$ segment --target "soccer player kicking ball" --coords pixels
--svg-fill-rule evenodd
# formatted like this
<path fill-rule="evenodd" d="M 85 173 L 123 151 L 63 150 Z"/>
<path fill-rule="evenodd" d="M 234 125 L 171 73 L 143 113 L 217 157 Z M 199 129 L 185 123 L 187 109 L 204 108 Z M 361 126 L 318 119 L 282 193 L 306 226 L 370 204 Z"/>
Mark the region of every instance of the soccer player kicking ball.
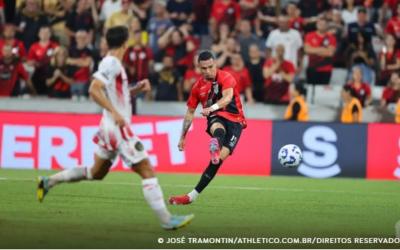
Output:
<path fill-rule="evenodd" d="M 167 230 L 180 228 L 188 224 L 194 217 L 194 215 L 181 216 L 171 215 L 166 206 L 160 186 L 148 159 L 147 153 L 144 149 L 142 143 L 138 137 L 134 135 L 130 129 L 131 110 L 130 95 L 150 90 L 150 84 L 147 79 L 139 82 L 133 87 L 129 88 L 126 73 L 121 63 L 126 47 L 126 42 L 128 38 L 128 29 L 122 26 L 117 26 L 108 30 L 106 36 L 109 52 L 100 63 L 98 71 L 93 76 L 94 80 L 92 81 L 89 92 L 94 101 L 103 108 L 103 116 L 101 121 L 99 130 L 94 138 L 95 143 L 99 146 L 94 156 L 95 160 L 94 164 L 91 168 L 85 167 L 81 167 L 65 170 L 49 177 L 38 177 L 37 197 L 41 203 L 45 196 L 51 188 L 58 184 L 65 182 L 71 182 L 83 180 L 100 180 L 104 178 L 108 172 L 116 156 L 120 155 L 123 161 L 141 176 L 144 196 L 146 201 L 161 221 L 161 226 Z"/>
<path fill-rule="evenodd" d="M 236 87 L 236 82 L 233 76 L 227 72 L 217 69 L 215 58 L 211 51 L 204 51 L 199 54 L 198 59 L 199 66 L 202 76 L 193 86 L 190 96 L 187 102 L 188 109 L 184 118 L 182 132 L 178 147 L 180 151 L 184 150 L 186 135 L 191 125 L 197 105 L 201 103 L 203 107 L 201 114 L 207 118 L 207 133 L 212 137 L 210 141 L 209 148 L 211 156 L 211 160 L 208 166 L 202 175 L 198 184 L 190 193 L 184 195 L 169 197 L 170 204 L 179 205 L 185 205 L 194 202 L 199 195 L 207 186 L 211 181 L 226 158 L 232 153 L 238 142 L 242 131 L 246 127 L 246 123 L 243 112 L 240 97 Z"/>

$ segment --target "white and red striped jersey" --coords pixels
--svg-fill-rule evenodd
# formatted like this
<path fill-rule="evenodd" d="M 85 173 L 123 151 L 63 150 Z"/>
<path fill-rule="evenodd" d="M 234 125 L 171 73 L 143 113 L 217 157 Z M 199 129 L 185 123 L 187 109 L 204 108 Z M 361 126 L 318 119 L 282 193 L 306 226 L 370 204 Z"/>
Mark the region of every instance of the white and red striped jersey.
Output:
<path fill-rule="evenodd" d="M 99 80 L 105 84 L 105 92 L 107 97 L 116 110 L 122 115 L 127 123 L 130 124 L 131 119 L 132 109 L 130 99 L 130 92 L 128 86 L 128 80 L 127 75 L 124 68 L 119 59 L 110 55 L 105 56 L 99 64 L 98 70 L 93 76 L 94 78 Z M 103 116 L 102 123 L 107 122 L 105 123 L 111 124 L 115 123 L 111 115 L 112 114 L 103 108 Z"/>

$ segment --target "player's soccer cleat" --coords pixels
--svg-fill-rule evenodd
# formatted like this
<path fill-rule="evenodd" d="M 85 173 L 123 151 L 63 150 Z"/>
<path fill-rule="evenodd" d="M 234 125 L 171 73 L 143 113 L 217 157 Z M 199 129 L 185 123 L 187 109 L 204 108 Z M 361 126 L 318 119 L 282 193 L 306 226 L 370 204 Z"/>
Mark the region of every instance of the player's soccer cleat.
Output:
<path fill-rule="evenodd" d="M 45 196 L 48 192 L 49 188 L 48 183 L 48 177 L 39 176 L 37 179 L 38 186 L 37 187 L 37 198 L 39 202 L 42 202 Z"/>
<path fill-rule="evenodd" d="M 181 228 L 187 225 L 193 220 L 194 216 L 193 214 L 189 214 L 191 215 L 180 216 L 176 215 L 172 215 L 169 222 L 160 226 L 166 230 L 175 230 L 179 228 Z"/>
<path fill-rule="evenodd" d="M 220 149 L 218 140 L 215 138 L 211 138 L 209 146 L 210 147 L 211 161 L 214 164 L 218 164 L 220 160 Z"/>
<path fill-rule="evenodd" d="M 186 194 L 185 195 L 177 196 L 173 196 L 169 198 L 169 203 L 172 205 L 187 205 L 191 203 L 190 197 Z"/>

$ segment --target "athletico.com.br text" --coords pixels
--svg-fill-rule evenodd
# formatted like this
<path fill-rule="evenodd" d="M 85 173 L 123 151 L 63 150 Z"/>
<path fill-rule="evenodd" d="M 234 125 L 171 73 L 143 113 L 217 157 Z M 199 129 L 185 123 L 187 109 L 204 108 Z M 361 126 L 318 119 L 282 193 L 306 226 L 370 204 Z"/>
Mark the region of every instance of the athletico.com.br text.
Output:
<path fill-rule="evenodd" d="M 376 237 L 366 238 L 326 238 L 312 237 L 296 238 L 262 237 L 186 237 L 172 237 L 158 238 L 157 242 L 160 244 L 400 244 L 400 238 L 380 238 Z"/>

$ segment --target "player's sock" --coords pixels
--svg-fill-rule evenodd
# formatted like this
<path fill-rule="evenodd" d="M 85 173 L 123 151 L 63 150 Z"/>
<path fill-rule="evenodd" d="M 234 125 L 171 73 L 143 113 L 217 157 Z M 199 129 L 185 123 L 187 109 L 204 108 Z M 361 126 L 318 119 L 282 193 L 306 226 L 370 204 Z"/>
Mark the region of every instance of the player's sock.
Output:
<path fill-rule="evenodd" d="M 195 190 L 199 193 L 200 193 L 204 190 L 214 177 L 216 174 L 220 166 L 221 166 L 223 162 L 221 159 L 218 164 L 214 164 L 210 161 L 209 165 L 202 175 L 199 182 L 195 188 Z"/>
<path fill-rule="evenodd" d="M 195 201 L 197 198 L 199 194 L 200 193 L 195 190 L 197 189 L 193 189 L 189 194 L 188 192 L 188 195 L 190 199 L 191 202 Z"/>
<path fill-rule="evenodd" d="M 155 176 L 154 178 L 143 179 L 142 182 L 143 187 L 143 191 L 145 199 L 152 209 L 156 214 L 162 223 L 168 223 L 171 217 L 171 213 L 167 210 L 162 191 L 160 185 L 158 184 L 158 180 Z"/>
<path fill-rule="evenodd" d="M 67 182 L 74 182 L 82 180 L 91 180 L 92 178 L 91 169 L 87 167 L 77 167 L 75 168 L 74 168 L 62 171 L 51 176 L 49 178 L 48 184 L 50 188 L 60 183 Z"/>
<path fill-rule="evenodd" d="M 225 129 L 222 128 L 218 128 L 214 130 L 213 137 L 218 139 L 219 144 L 220 148 L 222 148 L 223 143 L 226 132 Z"/>

